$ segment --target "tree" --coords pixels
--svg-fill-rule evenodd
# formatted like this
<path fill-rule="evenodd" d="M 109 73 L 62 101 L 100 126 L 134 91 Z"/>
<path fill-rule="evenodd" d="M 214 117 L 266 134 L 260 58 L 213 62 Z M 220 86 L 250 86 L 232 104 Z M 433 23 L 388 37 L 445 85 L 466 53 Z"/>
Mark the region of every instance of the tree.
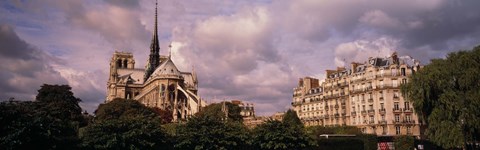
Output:
<path fill-rule="evenodd" d="M 33 102 L 26 101 L 22 102 L 11 101 L 7 102 L 2 102 L 0 105 L 0 120 L 1 124 L 0 131 L 0 149 L 76 149 L 79 142 L 78 135 L 78 128 L 86 122 L 81 114 L 81 109 L 78 104 L 81 100 L 75 97 L 74 97 L 70 87 L 67 85 L 50 85 L 44 84 L 38 91 L 37 100 Z"/>
<path fill-rule="evenodd" d="M 254 134 L 253 140 L 253 144 L 256 149 L 263 149 L 267 150 L 276 149 L 299 149 L 306 148 L 309 144 L 309 140 L 301 128 L 297 126 L 293 126 L 290 124 L 275 120 L 267 120 L 265 123 L 258 126 L 253 130 Z"/>
<path fill-rule="evenodd" d="M 162 124 L 167 124 L 172 122 L 173 118 L 173 113 L 172 111 L 164 110 L 163 110 L 159 108 L 155 107 L 156 108 L 152 108 L 155 113 L 159 116 L 160 116 L 161 120 L 162 120 Z"/>
<path fill-rule="evenodd" d="M 402 85 L 402 94 L 407 100 L 412 101 L 416 111 L 428 125 L 425 132 L 428 138 L 435 143 L 445 148 L 454 148 L 479 138 L 480 132 L 480 100 L 480 75 L 480 47 L 476 46 L 472 51 L 462 51 L 450 53 L 446 59 L 433 59 L 430 64 L 411 76 L 407 84 Z"/>
<path fill-rule="evenodd" d="M 199 150 L 204 149 L 227 150 L 246 149 L 250 146 L 248 129 L 239 122 L 227 121 L 223 121 L 214 117 L 206 116 L 196 117 L 190 118 L 188 122 L 185 125 L 177 126 L 177 142 L 175 145 L 175 149 L 194 149 Z"/>
<path fill-rule="evenodd" d="M 414 138 L 410 136 L 405 136 L 406 135 L 402 136 L 398 136 L 394 138 L 395 149 L 398 150 L 410 150 L 414 149 Z"/>
<path fill-rule="evenodd" d="M 63 120 L 82 121 L 82 113 L 81 115 L 82 110 L 78 103 L 82 101 L 75 97 L 69 85 L 52 85 L 44 84 L 40 88 L 36 97 L 36 101 L 40 103 L 44 106 L 45 112 L 49 115 Z"/>
<path fill-rule="evenodd" d="M 162 129 L 160 122 L 156 121 L 148 120 L 144 118 L 125 118 L 121 119 L 108 120 L 100 122 L 94 123 L 80 130 L 80 136 L 83 143 L 84 149 L 136 149 L 140 150 L 147 149 L 169 149 L 168 143 L 168 139 L 166 135 Z"/>
<path fill-rule="evenodd" d="M 283 121 L 285 123 L 289 124 L 293 126 L 302 126 L 303 128 L 303 123 L 301 121 L 298 117 L 296 112 L 291 109 L 289 109 L 284 115 L 282 122 Z"/>
<path fill-rule="evenodd" d="M 221 119 L 225 118 L 225 114 L 222 110 L 224 103 L 227 108 L 228 112 L 228 119 L 226 120 L 233 121 L 243 121 L 243 118 L 240 113 L 241 112 L 241 108 L 237 105 L 230 102 L 223 102 L 219 103 L 214 103 L 207 106 L 202 110 L 195 115 L 202 117 L 208 116 L 212 118 Z"/>
<path fill-rule="evenodd" d="M 144 118 L 148 120 L 155 120 L 161 123 L 161 119 L 158 113 L 152 108 L 147 107 L 139 102 L 135 100 L 123 99 L 117 98 L 110 102 L 104 104 L 100 104 L 96 111 L 95 112 L 95 122 L 99 122 L 109 120 L 125 119 L 134 118 Z"/>
<path fill-rule="evenodd" d="M 162 129 L 160 116 L 152 109 L 145 106 L 137 101 L 132 100 L 117 99 L 105 104 L 101 104 L 95 112 L 96 116 L 93 123 L 84 128 L 81 129 L 80 133 L 80 137 L 82 140 L 83 147 L 87 149 L 169 149 L 168 142 L 169 140 L 165 133 Z"/>

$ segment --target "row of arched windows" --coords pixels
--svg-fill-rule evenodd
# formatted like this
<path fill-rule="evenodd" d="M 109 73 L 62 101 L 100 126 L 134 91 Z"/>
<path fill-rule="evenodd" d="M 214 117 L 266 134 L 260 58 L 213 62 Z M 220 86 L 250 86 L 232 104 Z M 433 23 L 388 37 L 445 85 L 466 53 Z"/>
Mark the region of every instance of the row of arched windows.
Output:
<path fill-rule="evenodd" d="M 128 64 L 128 60 L 123 60 L 123 61 L 120 59 L 118 59 L 116 63 L 117 67 L 120 68 L 127 68 Z"/>

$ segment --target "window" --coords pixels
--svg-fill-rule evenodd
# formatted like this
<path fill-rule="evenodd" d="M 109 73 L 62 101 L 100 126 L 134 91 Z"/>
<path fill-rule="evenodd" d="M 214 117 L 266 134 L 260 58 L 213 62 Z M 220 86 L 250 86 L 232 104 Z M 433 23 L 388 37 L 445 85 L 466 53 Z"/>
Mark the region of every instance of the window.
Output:
<path fill-rule="evenodd" d="M 362 111 L 365 111 L 365 105 L 362 105 Z"/>
<path fill-rule="evenodd" d="M 397 126 L 395 127 L 396 131 L 396 135 L 400 135 L 401 131 L 400 133 L 400 126 Z"/>
<path fill-rule="evenodd" d="M 383 130 L 383 134 L 387 134 L 387 126 L 382 126 Z"/>
<path fill-rule="evenodd" d="M 407 122 L 411 122 L 411 115 L 409 114 L 405 116 Z"/>
<path fill-rule="evenodd" d="M 383 109 L 384 109 L 384 103 L 380 103 L 380 108 Z"/>
<path fill-rule="evenodd" d="M 406 76 L 406 69 L 405 68 L 401 68 L 401 74 L 402 76 Z"/>
<path fill-rule="evenodd" d="M 382 68 L 380 71 L 380 74 L 383 78 L 384 74 L 384 70 Z"/>
<path fill-rule="evenodd" d="M 407 79 L 402 79 L 402 84 L 406 84 L 407 83 Z"/>
<path fill-rule="evenodd" d="M 407 131 L 407 134 L 412 134 L 411 129 L 411 127 L 409 126 L 406 127 Z"/>
<path fill-rule="evenodd" d="M 379 93 L 379 97 L 381 98 L 385 97 L 383 95 L 383 91 L 380 91 Z"/>
<path fill-rule="evenodd" d="M 395 122 L 399 122 L 400 120 L 400 115 L 399 114 L 395 114 Z"/>
<path fill-rule="evenodd" d="M 410 110 L 409 102 L 405 102 L 404 104 L 404 108 L 407 110 Z"/>
<path fill-rule="evenodd" d="M 393 98 L 399 98 L 399 94 L 397 90 L 394 90 Z"/>
<path fill-rule="evenodd" d="M 393 87 L 397 87 L 398 85 L 398 84 L 397 80 L 392 80 L 392 85 Z"/>
<path fill-rule="evenodd" d="M 394 68 L 390 71 L 392 71 L 392 76 L 396 76 L 397 74 L 397 70 L 398 69 Z"/>
<path fill-rule="evenodd" d="M 369 105 L 369 110 L 373 110 L 373 105 Z"/>
<path fill-rule="evenodd" d="M 383 121 L 385 121 L 385 115 L 381 115 L 382 122 Z"/>
<path fill-rule="evenodd" d="M 374 116 L 370 116 L 370 122 L 374 122 Z"/>
<path fill-rule="evenodd" d="M 398 102 L 394 102 L 394 110 L 399 110 L 399 103 Z"/>

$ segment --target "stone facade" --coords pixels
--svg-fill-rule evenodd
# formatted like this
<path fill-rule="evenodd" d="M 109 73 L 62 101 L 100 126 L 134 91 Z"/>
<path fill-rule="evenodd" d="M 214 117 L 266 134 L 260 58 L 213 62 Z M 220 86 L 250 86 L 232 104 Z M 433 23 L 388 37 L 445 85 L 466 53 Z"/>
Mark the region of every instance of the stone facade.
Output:
<path fill-rule="evenodd" d="M 155 28 L 150 49 L 150 53 L 148 62 L 145 68 L 135 68 L 135 61 L 132 53 L 124 52 L 115 52 L 110 61 L 110 69 L 109 78 L 107 84 L 107 92 L 106 103 L 118 98 L 132 99 L 137 100 L 149 107 L 156 107 L 163 110 L 172 111 L 173 117 L 173 121 L 177 121 L 181 119 L 186 119 L 197 112 L 207 104 L 198 96 L 198 81 L 194 70 L 191 72 L 185 72 L 179 71 L 170 56 L 161 56 L 159 53 L 159 45 L 157 31 L 157 20 L 155 15 Z"/>
<path fill-rule="evenodd" d="M 402 97 L 400 91 L 400 85 L 409 81 L 407 77 L 416 72 L 421 67 L 418 62 L 410 57 L 406 56 L 399 58 L 395 52 L 390 57 L 384 58 L 369 58 L 367 62 L 363 63 L 352 63 L 348 69 L 345 67 L 339 67 L 335 70 L 326 70 L 326 79 L 321 83 L 316 78 L 306 77 L 299 80 L 298 86 L 294 89 L 292 106 L 297 113 L 299 117 L 306 126 L 320 125 L 321 126 L 335 126 L 342 125 L 355 126 L 361 129 L 365 133 L 370 133 L 382 136 L 409 135 L 420 136 L 421 132 L 422 123 L 416 115 L 411 103 Z"/>

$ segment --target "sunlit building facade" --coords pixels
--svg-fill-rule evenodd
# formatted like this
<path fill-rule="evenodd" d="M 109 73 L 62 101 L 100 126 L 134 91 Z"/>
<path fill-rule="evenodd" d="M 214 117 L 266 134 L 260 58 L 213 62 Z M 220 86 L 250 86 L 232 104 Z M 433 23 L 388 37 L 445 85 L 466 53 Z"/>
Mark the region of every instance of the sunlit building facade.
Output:
<path fill-rule="evenodd" d="M 306 77 L 299 80 L 299 84 L 294 90 L 292 106 L 297 113 L 299 117 L 306 126 L 320 125 L 321 126 L 339 126 L 343 125 L 354 126 L 361 128 L 362 132 L 386 136 L 405 135 L 420 136 L 422 123 L 416 115 L 411 103 L 402 97 L 400 91 L 400 85 L 408 82 L 408 77 L 417 71 L 420 67 L 419 62 L 407 56 L 399 57 L 394 53 L 390 57 L 384 58 L 369 58 L 367 62 L 363 63 L 353 63 L 348 67 L 339 67 L 335 70 L 327 70 L 325 80 L 321 83 L 316 78 Z"/>

